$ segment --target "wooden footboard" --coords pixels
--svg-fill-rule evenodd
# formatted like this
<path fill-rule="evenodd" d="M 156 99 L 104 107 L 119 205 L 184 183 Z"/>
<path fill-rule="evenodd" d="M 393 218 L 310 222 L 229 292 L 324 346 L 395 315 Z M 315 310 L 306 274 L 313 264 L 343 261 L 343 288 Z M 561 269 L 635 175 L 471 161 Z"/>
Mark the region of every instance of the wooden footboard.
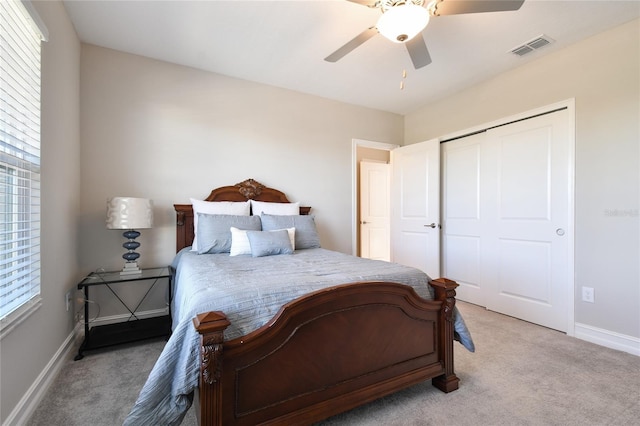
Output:
<path fill-rule="evenodd" d="M 199 315 L 193 322 L 201 336 L 201 372 L 198 401 L 201 425 L 309 424 L 353 408 L 427 379 L 445 393 L 459 388 L 453 365 L 453 312 L 457 282 L 439 278 L 431 282 L 435 292 L 435 301 L 421 299 L 411 287 L 396 283 L 376 282 L 343 285 L 312 293 L 285 305 L 269 323 L 249 335 L 229 341 L 223 341 L 224 330 L 230 324 L 223 312 L 210 312 Z"/>

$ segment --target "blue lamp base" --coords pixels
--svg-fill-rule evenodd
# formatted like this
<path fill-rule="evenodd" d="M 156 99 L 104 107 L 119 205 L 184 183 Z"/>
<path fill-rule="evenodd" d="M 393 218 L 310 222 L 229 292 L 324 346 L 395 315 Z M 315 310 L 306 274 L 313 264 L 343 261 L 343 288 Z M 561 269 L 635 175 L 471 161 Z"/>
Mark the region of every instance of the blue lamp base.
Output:
<path fill-rule="evenodd" d="M 129 251 L 121 256 L 127 261 L 119 275 L 128 275 L 139 274 L 142 272 L 139 268 L 137 264 L 137 260 L 141 255 L 135 251 L 140 245 L 140 243 L 134 240 L 139 236 L 140 236 L 140 232 L 133 230 L 128 230 L 123 233 L 123 236 L 128 239 L 122 246 Z"/>

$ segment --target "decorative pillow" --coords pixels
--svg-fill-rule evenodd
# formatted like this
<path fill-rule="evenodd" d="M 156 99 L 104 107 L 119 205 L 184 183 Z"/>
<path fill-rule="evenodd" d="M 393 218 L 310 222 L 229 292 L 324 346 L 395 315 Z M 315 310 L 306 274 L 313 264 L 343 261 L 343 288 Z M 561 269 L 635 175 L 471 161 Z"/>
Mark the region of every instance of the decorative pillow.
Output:
<path fill-rule="evenodd" d="M 288 234 L 292 248 L 295 252 L 295 228 L 293 227 L 289 228 L 284 229 L 288 232 Z"/>
<path fill-rule="evenodd" d="M 230 252 L 230 256 L 245 255 L 251 255 L 251 249 L 249 241 L 247 235 L 247 230 L 239 229 L 235 227 L 230 228 L 232 238 Z"/>
<path fill-rule="evenodd" d="M 262 230 L 267 231 L 293 227 L 295 228 L 295 249 L 320 248 L 320 241 L 313 216 L 305 215 L 276 215 L 264 214 L 261 216 L 262 226 Z"/>
<path fill-rule="evenodd" d="M 251 253 L 253 257 L 258 257 L 283 254 L 293 254 L 293 249 L 290 240 L 288 231 L 285 228 L 280 230 L 268 231 L 247 231 L 247 236 L 249 240 L 251 248 Z"/>
<path fill-rule="evenodd" d="M 251 204 L 252 214 L 255 215 L 269 214 L 276 215 L 299 215 L 299 202 L 291 203 L 262 202 L 261 201 L 250 200 Z"/>
<path fill-rule="evenodd" d="M 242 202 L 229 202 L 225 201 L 221 202 L 210 202 L 191 198 L 190 200 L 192 205 L 194 217 L 194 239 L 192 245 L 192 251 L 198 251 L 198 213 L 224 215 L 241 215 L 246 216 L 250 215 L 250 201 Z"/>
<path fill-rule="evenodd" d="M 199 213 L 198 229 L 197 234 L 199 240 L 197 254 L 214 253 L 225 253 L 230 252 L 232 241 L 231 226 L 240 229 L 261 230 L 261 221 L 259 216 L 217 215 L 211 215 Z"/>
<path fill-rule="evenodd" d="M 247 230 L 243 230 L 233 227 L 230 228 L 232 240 L 230 252 L 230 256 L 244 255 L 248 255 L 252 254 L 251 249 L 250 243 L 247 236 Z M 288 232 L 289 239 L 293 250 L 295 250 L 295 228 L 289 228 L 285 230 Z"/>

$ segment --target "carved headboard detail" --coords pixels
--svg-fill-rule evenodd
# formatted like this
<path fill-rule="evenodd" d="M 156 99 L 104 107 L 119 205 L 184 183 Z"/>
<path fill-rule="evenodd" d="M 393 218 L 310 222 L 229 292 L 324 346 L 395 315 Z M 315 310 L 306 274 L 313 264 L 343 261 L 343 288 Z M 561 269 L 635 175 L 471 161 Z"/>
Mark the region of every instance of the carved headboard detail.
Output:
<path fill-rule="evenodd" d="M 251 199 L 258 201 L 286 203 L 290 202 L 284 193 L 278 190 L 267 187 L 253 179 L 248 179 L 244 181 L 231 186 L 225 186 L 213 189 L 205 201 L 237 201 L 242 202 Z M 194 237 L 193 220 L 193 210 L 191 204 L 174 204 L 176 215 L 176 251 L 191 245 Z M 300 207 L 300 214 L 305 215 L 309 214 L 311 207 Z"/>

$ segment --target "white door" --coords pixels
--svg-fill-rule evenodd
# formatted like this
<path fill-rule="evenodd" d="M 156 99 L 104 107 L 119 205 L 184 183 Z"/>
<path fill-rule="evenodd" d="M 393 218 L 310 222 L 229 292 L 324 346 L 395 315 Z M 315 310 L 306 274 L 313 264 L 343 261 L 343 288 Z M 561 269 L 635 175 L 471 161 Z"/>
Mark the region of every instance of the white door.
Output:
<path fill-rule="evenodd" d="M 485 179 L 488 190 L 482 201 L 488 220 L 488 250 L 495 255 L 495 264 L 484 264 L 483 278 L 493 283 L 487 299 L 487 308 L 561 331 L 568 331 L 569 237 L 567 233 L 571 224 L 569 215 L 570 189 L 570 138 L 567 109 L 554 113 L 496 128 L 487 132 L 487 154 L 490 164 L 486 164 L 487 175 Z"/>
<path fill-rule="evenodd" d="M 390 173 L 390 164 L 362 161 L 360 165 L 360 239 L 361 257 L 379 260 L 390 261 Z"/>
<path fill-rule="evenodd" d="M 572 290 L 569 267 L 572 221 L 570 215 L 571 185 L 571 140 L 567 109 L 491 129 L 485 133 L 445 143 L 443 148 L 444 236 L 444 271 L 446 276 L 460 282 L 457 294 L 460 299 L 485 306 L 489 309 L 561 331 L 567 331 L 569 322 L 568 307 L 569 295 Z"/>
<path fill-rule="evenodd" d="M 391 255 L 392 261 L 421 269 L 432 278 L 440 278 L 440 145 L 438 139 L 402 147 L 391 150 L 392 177 L 391 204 Z"/>
<path fill-rule="evenodd" d="M 487 290 L 484 285 L 481 266 L 482 262 L 482 220 L 484 216 L 480 212 L 481 159 L 482 147 L 487 134 L 484 132 L 442 144 L 442 218 L 443 222 L 442 255 L 443 275 L 456 281 L 459 285 L 456 291 L 458 299 L 486 307 Z"/>

